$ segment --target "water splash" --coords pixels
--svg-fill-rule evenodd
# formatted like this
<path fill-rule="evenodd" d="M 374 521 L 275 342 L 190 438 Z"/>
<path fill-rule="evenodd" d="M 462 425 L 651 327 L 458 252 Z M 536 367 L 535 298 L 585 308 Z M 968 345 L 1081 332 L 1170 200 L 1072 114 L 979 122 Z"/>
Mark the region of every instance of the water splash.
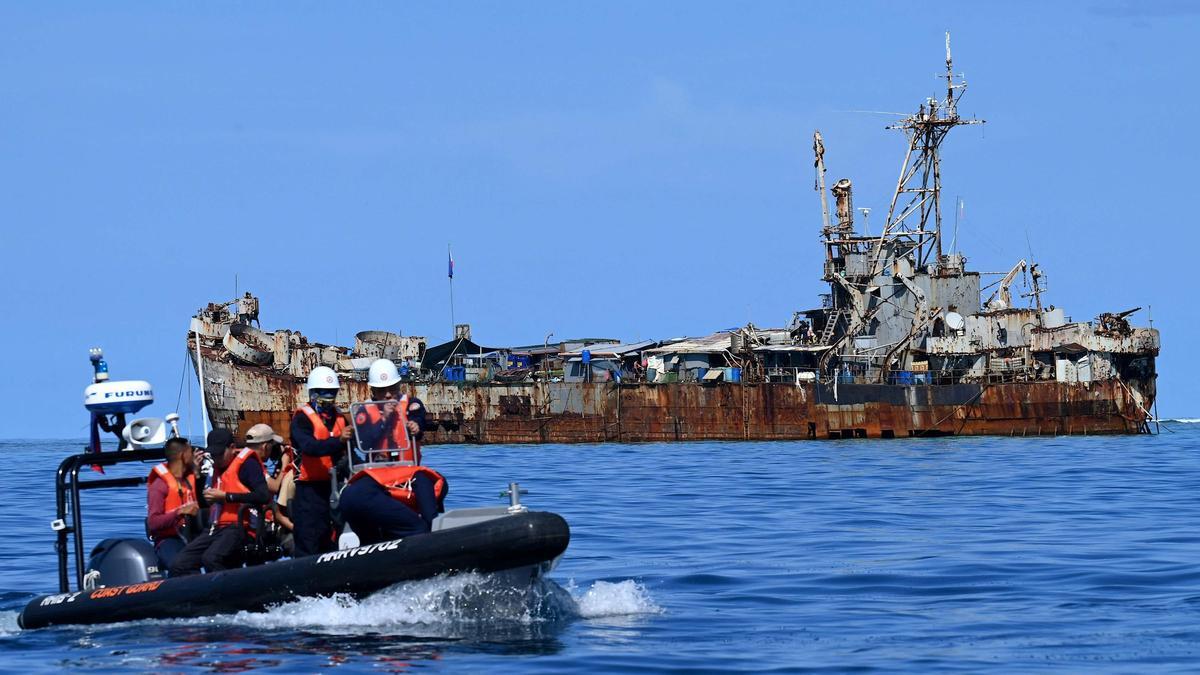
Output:
<path fill-rule="evenodd" d="M 581 593 L 574 592 L 573 583 L 571 586 L 576 615 L 582 618 L 595 618 L 617 616 L 624 616 L 662 613 L 663 609 L 653 602 L 645 587 L 633 580 L 625 580 L 620 582 L 612 582 L 598 581 Z"/>
<path fill-rule="evenodd" d="M 19 611 L 0 611 L 0 637 L 4 637 L 21 632 L 18 622 Z"/>
<path fill-rule="evenodd" d="M 265 629 L 293 628 L 325 633 L 361 632 L 451 636 L 467 634 L 520 632 L 556 625 L 570 620 L 658 613 L 662 611 L 652 600 L 644 587 L 632 580 L 617 582 L 598 581 L 582 592 L 569 583 L 569 590 L 544 577 L 527 587 L 497 576 L 469 573 L 401 583 L 360 600 L 346 595 L 302 599 L 277 606 L 263 613 L 240 612 L 236 615 L 189 620 L 198 624 L 228 623 Z"/>

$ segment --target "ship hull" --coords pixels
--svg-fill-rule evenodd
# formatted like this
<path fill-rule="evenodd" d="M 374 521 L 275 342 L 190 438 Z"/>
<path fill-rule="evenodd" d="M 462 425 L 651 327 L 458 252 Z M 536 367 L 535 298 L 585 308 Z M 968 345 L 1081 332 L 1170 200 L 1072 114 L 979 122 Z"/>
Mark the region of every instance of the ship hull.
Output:
<path fill-rule="evenodd" d="M 1146 432 L 1153 399 L 1154 381 L 1130 382 L 1114 379 L 1087 383 L 1067 383 L 1051 381 L 933 385 L 732 383 L 693 384 L 523 382 L 519 383 L 436 383 L 407 385 L 408 393 L 424 401 L 436 428 L 426 433 L 425 443 L 517 444 L 522 443 L 646 442 L 721 440 L 772 440 L 918 437 L 952 435 L 1003 435 L 1007 436 L 1129 434 Z M 205 396 L 213 424 L 243 433 L 256 423 L 267 423 L 287 437 L 292 412 L 302 402 L 303 380 L 267 369 L 205 358 L 204 365 Z M 346 381 L 339 404 L 370 399 L 365 381 Z"/>

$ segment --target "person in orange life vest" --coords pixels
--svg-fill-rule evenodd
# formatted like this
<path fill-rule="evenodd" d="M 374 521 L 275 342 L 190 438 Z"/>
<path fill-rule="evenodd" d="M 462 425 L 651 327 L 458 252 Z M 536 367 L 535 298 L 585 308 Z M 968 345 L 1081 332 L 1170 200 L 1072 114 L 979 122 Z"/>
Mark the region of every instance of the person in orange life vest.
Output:
<path fill-rule="evenodd" d="M 293 527 L 294 557 L 301 557 L 334 550 L 332 517 L 330 503 L 332 492 L 331 477 L 337 463 L 344 455 L 348 441 L 354 433 L 334 404 L 340 384 L 337 375 L 331 368 L 319 366 L 309 374 L 307 384 L 309 403 L 299 408 L 293 416 L 290 427 L 290 438 L 296 450 L 299 467 L 295 482 L 295 493 L 289 506 Z"/>
<path fill-rule="evenodd" d="M 176 437 L 168 440 L 164 448 L 166 461 L 154 467 L 147 478 L 147 510 L 146 529 L 157 553 L 160 570 L 166 570 L 178 552 L 182 550 L 190 538 L 198 533 L 198 525 L 195 518 L 199 511 L 195 481 L 193 448 L 186 439 Z"/>
<path fill-rule="evenodd" d="M 400 395 L 398 377 L 395 366 L 390 360 L 380 359 L 371 364 L 368 381 L 373 400 L 389 403 L 364 405 L 355 412 L 356 427 L 369 462 L 414 462 L 410 464 L 383 466 L 366 466 L 354 474 L 341 494 L 339 506 L 342 515 L 363 545 L 387 541 L 429 532 L 433 521 L 441 510 L 447 491 L 446 481 L 438 472 L 419 465 L 420 455 L 417 438 L 422 426 L 408 415 L 411 410 L 423 418 L 424 408 L 419 402 L 414 403 L 405 395 Z"/>
<path fill-rule="evenodd" d="M 202 492 L 203 499 L 212 506 L 212 525 L 210 531 L 190 541 L 176 557 L 168 569 L 171 577 L 198 573 L 202 567 L 209 572 L 219 571 L 242 565 L 241 555 L 246 536 L 241 510 L 246 506 L 268 507 L 271 498 L 263 462 L 269 451 L 269 442 L 278 437 L 268 424 L 257 424 L 247 432 L 245 448 L 230 447 L 216 464 L 217 476 L 213 486 Z"/>
<path fill-rule="evenodd" d="M 399 374 L 394 363 L 388 359 L 378 359 L 370 365 L 368 381 L 373 402 L 385 401 L 381 404 L 364 404 L 357 408 L 354 420 L 360 446 L 364 450 L 396 449 L 408 446 L 408 450 L 402 458 L 397 452 L 392 458 L 421 463 L 420 444 L 426 423 L 426 409 L 419 399 L 400 394 Z"/>

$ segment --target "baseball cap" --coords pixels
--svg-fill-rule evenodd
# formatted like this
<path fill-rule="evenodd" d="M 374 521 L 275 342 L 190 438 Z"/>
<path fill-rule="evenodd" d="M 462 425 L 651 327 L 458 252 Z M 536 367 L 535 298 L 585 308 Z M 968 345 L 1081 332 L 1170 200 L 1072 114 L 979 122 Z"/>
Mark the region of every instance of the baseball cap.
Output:
<path fill-rule="evenodd" d="M 207 436 L 206 450 L 215 457 L 219 457 L 233 442 L 234 438 L 231 432 L 222 428 L 213 428 Z"/>
<path fill-rule="evenodd" d="M 276 434 L 270 425 L 263 423 L 259 423 L 251 427 L 247 432 L 245 440 L 245 444 L 257 444 L 266 442 L 272 440 L 282 443 L 283 441 L 282 437 Z"/>

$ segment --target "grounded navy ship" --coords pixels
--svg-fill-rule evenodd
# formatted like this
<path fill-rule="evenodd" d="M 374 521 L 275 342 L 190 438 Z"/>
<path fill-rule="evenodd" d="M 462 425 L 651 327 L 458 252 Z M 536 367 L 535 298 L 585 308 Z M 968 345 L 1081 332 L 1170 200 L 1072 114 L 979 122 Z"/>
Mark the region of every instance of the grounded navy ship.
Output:
<path fill-rule="evenodd" d="M 1159 335 L 1153 328 L 1133 327 L 1128 319 L 1137 309 L 1100 314 L 1094 321 L 1072 321 L 1060 307 L 1045 303 L 1044 276 L 1038 265 L 1022 259 L 990 285 L 966 267 L 966 257 L 943 244 L 940 146 L 953 128 L 983 121 L 959 117 L 958 103 L 967 85 L 953 74 L 947 38 L 944 99 L 931 98 L 893 126 L 908 138 L 904 162 L 880 235 L 855 230 L 852 182 L 842 178 L 826 190 L 824 148 L 820 133 L 814 134 L 816 181 L 822 212 L 823 278 L 830 286 L 818 309 L 796 312 L 786 327 L 765 329 L 749 325 L 696 338 L 631 343 L 593 338 L 506 348 L 484 347 L 472 341 L 469 325 L 458 326 L 455 340 L 439 345 L 385 331 L 363 331 L 352 348 L 314 343 L 292 330 L 261 331 L 258 325 L 259 303 L 250 293 L 229 303 L 208 305 L 193 317 L 187 341 L 213 423 L 241 433 L 260 421 L 282 430 L 302 397 L 305 375 L 318 364 L 336 368 L 344 379 L 342 404 L 367 399 L 366 371 L 373 358 L 392 358 L 408 376 L 410 393 L 424 399 L 438 425 L 426 442 L 507 443 L 843 438 L 989 434 L 1015 435 L 1149 433 L 1153 415 Z M 1027 291 L 1013 297 L 1013 285 L 1019 278 Z"/>

